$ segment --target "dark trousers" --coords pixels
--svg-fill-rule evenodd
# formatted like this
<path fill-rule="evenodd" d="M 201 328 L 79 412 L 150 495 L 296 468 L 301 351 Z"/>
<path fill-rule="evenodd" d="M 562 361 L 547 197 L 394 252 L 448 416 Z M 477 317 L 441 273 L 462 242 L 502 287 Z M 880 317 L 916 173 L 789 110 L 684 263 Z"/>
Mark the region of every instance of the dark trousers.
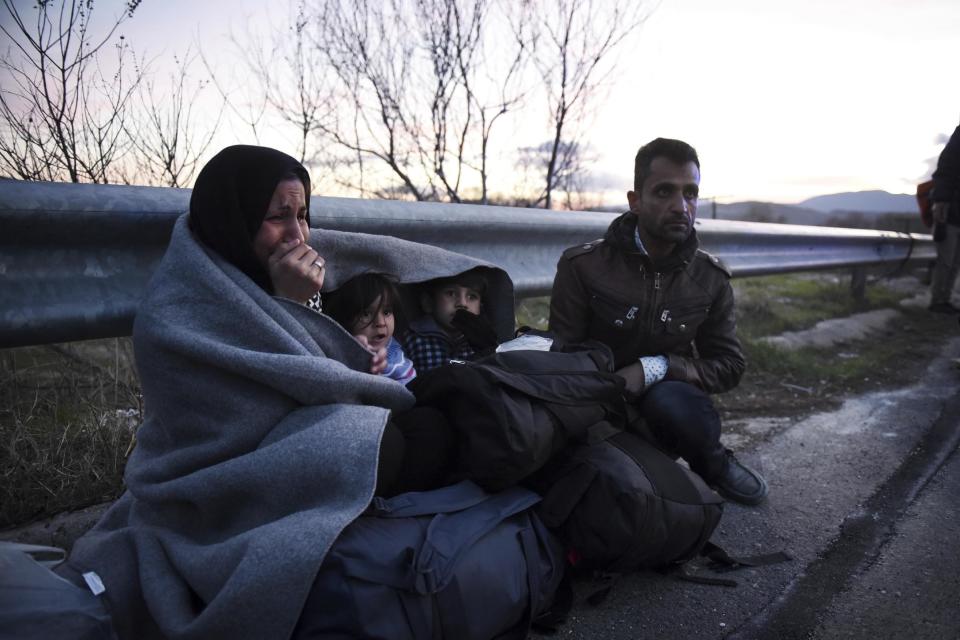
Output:
<path fill-rule="evenodd" d="M 726 450 L 720 443 L 721 421 L 709 395 L 689 383 L 677 381 L 661 381 L 648 389 L 637 405 L 656 444 L 668 453 L 681 457 L 686 460 L 692 470 L 709 482 L 725 472 L 728 463 Z"/>
<path fill-rule="evenodd" d="M 457 440 L 455 432 L 441 412 L 432 407 L 415 407 L 407 411 L 393 414 L 387 423 L 381 442 L 377 474 L 376 495 L 387 497 L 405 492 L 432 489 L 443 485 L 444 479 L 451 473 L 457 450 Z"/>

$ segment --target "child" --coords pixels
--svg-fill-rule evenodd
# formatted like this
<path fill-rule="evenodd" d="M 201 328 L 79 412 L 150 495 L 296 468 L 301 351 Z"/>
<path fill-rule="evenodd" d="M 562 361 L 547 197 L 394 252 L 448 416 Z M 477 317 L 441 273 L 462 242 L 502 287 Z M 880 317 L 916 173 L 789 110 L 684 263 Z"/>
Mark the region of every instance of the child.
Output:
<path fill-rule="evenodd" d="M 407 334 L 402 338 L 405 351 L 419 370 L 426 371 L 445 364 L 451 359 L 470 359 L 479 351 L 496 346 L 496 337 L 490 325 L 481 315 L 487 284 L 484 276 L 472 270 L 459 275 L 430 282 L 421 297 L 421 305 L 425 314 L 410 324 Z"/>
<path fill-rule="evenodd" d="M 365 273 L 351 279 L 325 301 L 326 313 L 356 337 L 363 336 L 370 347 L 376 350 L 386 347 L 387 353 L 387 366 L 381 374 L 408 385 L 416 376 L 416 370 L 393 335 L 398 324 L 402 325 L 400 298 L 393 276 L 377 273 Z"/>

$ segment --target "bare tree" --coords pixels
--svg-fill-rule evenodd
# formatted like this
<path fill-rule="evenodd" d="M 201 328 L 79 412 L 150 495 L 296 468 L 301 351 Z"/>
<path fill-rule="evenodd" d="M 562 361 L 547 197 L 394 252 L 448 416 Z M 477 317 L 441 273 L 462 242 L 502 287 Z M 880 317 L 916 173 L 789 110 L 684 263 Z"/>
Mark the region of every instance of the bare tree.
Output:
<path fill-rule="evenodd" d="M 379 1 L 325 0 L 319 12 L 323 17 L 313 44 L 324 56 L 339 81 L 339 95 L 355 108 L 355 115 L 343 125 L 343 114 L 338 112 L 332 121 L 324 125 L 323 132 L 335 145 L 359 158 L 373 159 L 385 166 L 411 196 L 417 200 L 436 199 L 436 187 L 419 176 L 428 173 L 423 132 L 414 114 L 417 110 L 410 103 L 417 92 L 406 90 L 409 84 L 417 85 L 414 68 L 416 45 L 408 36 L 409 16 L 399 0 Z"/>
<path fill-rule="evenodd" d="M 110 181 L 112 167 L 128 149 L 124 126 L 131 95 L 143 78 L 143 66 L 137 63 L 122 35 L 116 37 L 118 28 L 137 8 L 140 0 L 127 0 L 124 12 L 109 23 L 102 36 L 94 37 L 91 32 L 94 8 L 94 0 L 39 0 L 33 8 L 35 16 L 22 12 L 12 0 L 1 0 L 10 22 L 0 22 L 0 29 L 10 43 L 0 58 L 0 72 L 5 77 L 0 93 L 0 168 L 21 179 L 84 181 L 103 183 Z M 107 68 L 103 54 L 112 48 L 116 57 Z"/>
<path fill-rule="evenodd" d="M 490 0 L 389 0 L 384 2 L 324 0 L 316 14 L 313 45 L 322 52 L 337 81 L 334 91 L 338 104 L 349 106 L 348 111 L 331 112 L 332 117 L 320 123 L 320 131 L 342 153 L 337 162 L 346 169 L 342 184 L 365 191 L 366 172 L 389 178 L 391 183 L 372 192 L 380 196 L 396 195 L 398 184 L 407 196 L 419 200 L 462 201 L 468 185 L 480 180 L 480 201 L 487 200 L 489 143 L 496 120 L 520 101 L 520 69 L 526 53 L 522 41 L 493 42 L 485 29 L 492 4 Z M 504 64 L 493 65 L 492 47 L 509 51 Z"/>
<path fill-rule="evenodd" d="M 499 5 L 507 10 L 500 17 L 510 25 L 511 36 L 506 45 L 499 40 L 496 47 L 486 43 L 478 53 L 475 49 L 459 48 L 457 56 L 463 88 L 466 94 L 468 112 L 475 112 L 479 122 L 480 147 L 476 164 L 471 165 L 479 174 L 481 185 L 480 204 L 487 204 L 489 200 L 489 165 L 490 142 L 494 125 L 508 112 L 521 106 L 526 95 L 522 85 L 523 71 L 529 59 L 529 49 L 532 43 L 531 16 L 531 5 L 527 2 L 516 4 L 506 2 Z M 493 60 L 499 53 L 500 61 Z"/>
<path fill-rule="evenodd" d="M 263 96 L 260 102 L 270 109 L 281 121 L 295 130 L 301 163 L 315 160 L 319 153 L 316 135 L 321 122 L 328 120 L 335 106 L 331 93 L 330 72 L 321 53 L 311 46 L 310 32 L 316 30 L 316 25 L 311 25 L 310 15 L 304 0 L 299 0 L 291 15 L 291 25 L 273 36 L 267 44 L 249 31 L 245 43 L 234 39 L 234 44 L 244 52 L 242 56 L 248 68 L 256 77 Z"/>
<path fill-rule="evenodd" d="M 544 167 L 544 184 L 542 194 L 534 201 L 548 209 L 553 207 L 553 193 L 572 172 L 568 162 L 576 156 L 569 153 L 578 148 L 579 131 L 570 132 L 582 123 L 587 112 L 588 100 L 612 70 L 611 55 L 617 48 L 647 17 L 643 3 L 637 0 L 553 0 L 534 4 L 538 13 L 537 23 L 542 29 L 538 35 L 533 59 L 546 91 L 552 132 Z"/>
<path fill-rule="evenodd" d="M 158 86 L 153 78 L 148 78 L 140 85 L 137 96 L 140 108 L 126 123 L 126 130 L 134 151 L 133 157 L 137 170 L 137 181 L 171 187 L 184 187 L 190 184 L 201 160 L 212 142 L 221 121 L 226 104 L 222 100 L 214 115 L 203 105 L 202 98 L 211 80 L 203 78 L 195 79 L 190 73 L 197 56 L 188 49 L 182 58 L 174 55 L 175 70 L 170 75 L 167 83 Z M 204 123 L 198 123 L 198 108 Z"/>
<path fill-rule="evenodd" d="M 587 175 L 585 167 L 596 158 L 587 152 L 587 145 L 576 142 L 561 141 L 558 145 L 551 141 L 546 141 L 536 146 L 528 147 L 521 147 L 518 151 L 516 166 L 520 173 L 522 181 L 518 184 L 521 194 L 528 194 L 525 199 L 522 195 L 516 200 L 524 206 L 544 206 L 545 191 L 540 191 L 538 196 L 529 196 L 539 191 L 531 187 L 532 184 L 543 185 L 545 180 L 545 171 L 553 160 L 552 194 L 562 193 L 564 197 L 564 206 L 568 209 L 582 208 L 586 202 L 585 195 Z"/>

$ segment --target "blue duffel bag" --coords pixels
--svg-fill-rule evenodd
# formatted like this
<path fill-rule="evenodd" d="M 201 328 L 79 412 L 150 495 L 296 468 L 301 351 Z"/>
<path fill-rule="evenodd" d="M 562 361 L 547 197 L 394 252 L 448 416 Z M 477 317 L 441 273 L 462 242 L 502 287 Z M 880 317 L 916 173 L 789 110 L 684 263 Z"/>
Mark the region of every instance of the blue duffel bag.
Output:
<path fill-rule="evenodd" d="M 402 494 L 390 499 L 375 498 L 369 510 L 345 529 L 328 553 L 318 573 L 293 638 L 346 638 L 491 640 L 526 637 L 532 622 L 549 608 L 564 573 L 563 549 L 530 509 L 540 499 L 538 495 L 519 486 L 491 495 L 470 481 L 435 490 Z"/>
<path fill-rule="evenodd" d="M 78 586 L 54 573 L 51 569 L 62 562 L 66 556 L 65 550 L 51 547 L 0 541 L 0 640 L 44 640 L 64 638 L 75 640 L 117 640 L 109 615 L 103 603 L 90 589 Z"/>

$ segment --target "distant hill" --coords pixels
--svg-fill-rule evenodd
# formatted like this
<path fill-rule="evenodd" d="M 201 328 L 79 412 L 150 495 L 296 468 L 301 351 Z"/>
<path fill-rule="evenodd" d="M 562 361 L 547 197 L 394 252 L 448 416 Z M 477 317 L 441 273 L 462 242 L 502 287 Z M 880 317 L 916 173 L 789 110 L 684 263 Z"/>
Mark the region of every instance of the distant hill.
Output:
<path fill-rule="evenodd" d="M 798 203 L 798 206 L 816 210 L 825 213 L 835 212 L 882 213 L 917 213 L 917 205 L 915 196 L 910 194 L 893 194 L 879 190 L 866 191 L 831 194 L 813 197 Z"/>
<path fill-rule="evenodd" d="M 863 191 L 865 192 L 841 193 L 813 197 L 795 205 L 761 202 L 740 202 L 716 205 L 716 218 L 721 219 L 808 225 L 891 230 L 924 233 L 930 232 L 921 224 L 914 195 L 892 194 L 882 191 Z M 713 218 L 713 204 L 708 201 L 701 201 L 698 214 L 701 219 Z"/>
<path fill-rule="evenodd" d="M 720 219 L 793 224 L 798 224 L 819 226 L 825 224 L 832 216 L 828 213 L 797 205 L 752 201 L 716 205 L 716 217 Z M 713 217 L 713 204 L 708 202 L 702 202 L 698 211 L 698 216 L 702 219 Z"/>
<path fill-rule="evenodd" d="M 890 230 L 929 233 L 920 220 L 915 197 L 908 194 L 893 194 L 883 191 L 861 191 L 816 196 L 797 204 L 788 204 L 754 201 L 720 204 L 704 198 L 699 202 L 698 218 L 705 219 L 737 220 L 772 223 Z M 622 207 L 605 207 L 597 210 L 621 212 Z"/>

